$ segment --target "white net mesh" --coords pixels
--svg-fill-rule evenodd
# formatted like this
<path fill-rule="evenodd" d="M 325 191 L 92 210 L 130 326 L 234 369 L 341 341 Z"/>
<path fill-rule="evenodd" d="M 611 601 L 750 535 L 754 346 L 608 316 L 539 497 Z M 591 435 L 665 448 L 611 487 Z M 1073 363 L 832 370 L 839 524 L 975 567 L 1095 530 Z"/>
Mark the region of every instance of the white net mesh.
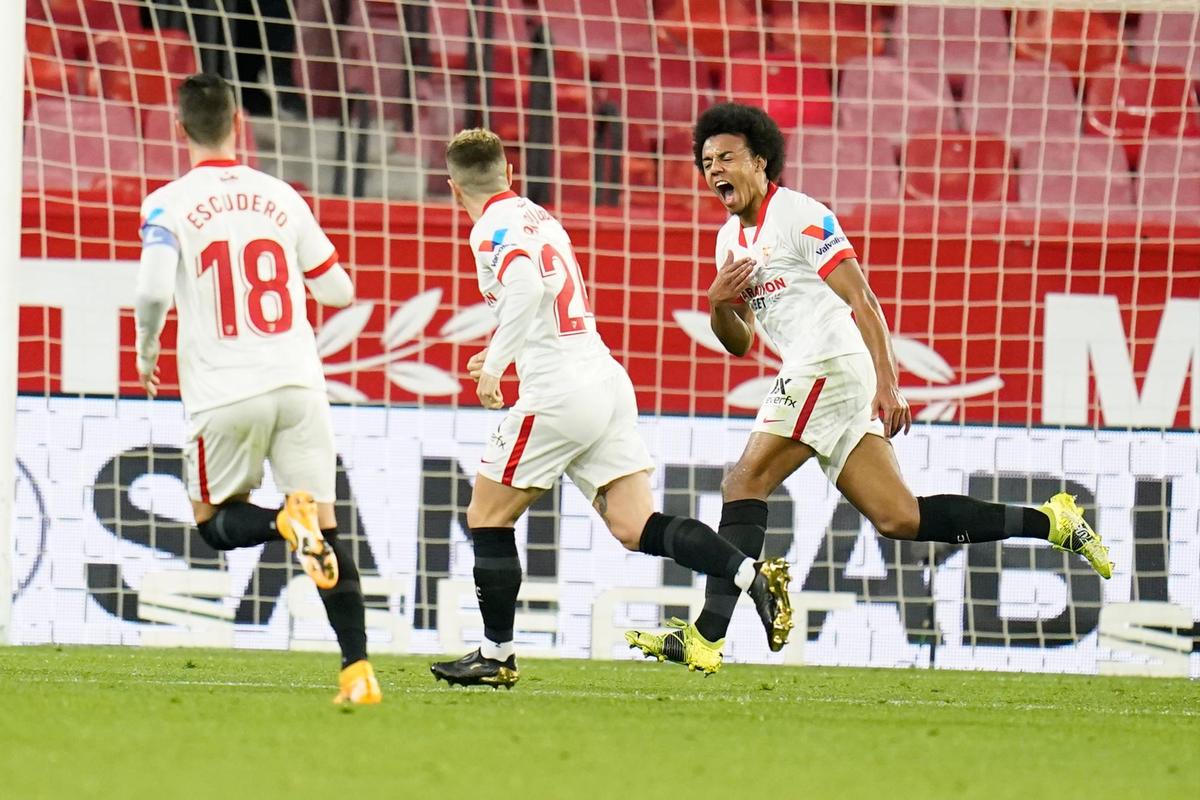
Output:
<path fill-rule="evenodd" d="M 371 585 L 373 646 L 432 653 L 478 637 L 463 516 L 477 455 L 496 418 L 477 411 L 463 365 L 491 329 L 465 245 L 468 225 L 447 196 L 442 148 L 461 126 L 489 125 L 507 140 L 521 191 L 557 211 L 575 240 L 603 337 L 635 379 L 664 509 L 717 521 L 721 472 L 737 455 L 779 359 L 766 344 L 739 360 L 714 351 L 704 299 L 721 208 L 702 191 L 691 157 L 690 126 L 704 107 L 723 98 L 763 104 L 788 134 L 786 183 L 830 204 L 855 244 L 894 330 L 903 386 L 923 422 L 896 450 L 914 489 L 1034 504 L 1063 487 L 1078 495 L 1112 547 L 1118 575 L 1103 585 L 1078 561 L 1027 542 L 946 550 L 884 541 L 808 467 L 773 498 L 768 552 L 792 561 L 808 628 L 787 651 L 790 661 L 1083 671 L 1158 670 L 1200 674 L 1193 624 L 1200 616 L 1200 487 L 1194 431 L 1200 424 L 1200 110 L 1200 14 L 1193 3 L 943 4 L 639 0 L 28 0 L 14 634 L 22 642 L 229 643 L 252 646 L 329 646 L 319 607 L 278 546 L 219 558 L 189 532 L 179 453 L 185 429 L 178 403 L 137 401 L 131 306 L 140 198 L 188 167 L 171 115 L 173 85 L 198 68 L 231 78 L 250 117 L 243 145 L 248 162 L 303 188 L 355 279 L 359 303 L 336 315 L 310 306 L 337 410 L 340 530 L 350 532 Z M 627 621 L 645 625 L 701 599 L 699 580 L 621 551 L 574 490 L 549 493 L 517 531 L 528 573 L 521 638 L 557 655 L 611 657 Z M 737 616 L 730 657 L 769 661 L 748 616 Z M 1146 652 L 1137 624 L 1183 632 Z M 167 396 L 175 392 L 171 325 L 165 334 Z"/>

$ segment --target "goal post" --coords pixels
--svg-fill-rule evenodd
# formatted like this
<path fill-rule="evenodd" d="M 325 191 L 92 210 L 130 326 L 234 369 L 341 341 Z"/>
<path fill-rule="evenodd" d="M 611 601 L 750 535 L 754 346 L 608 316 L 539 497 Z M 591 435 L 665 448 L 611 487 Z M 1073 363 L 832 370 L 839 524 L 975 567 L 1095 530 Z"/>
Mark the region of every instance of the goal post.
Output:
<path fill-rule="evenodd" d="M 478 457 L 498 419 L 479 407 L 464 363 L 486 342 L 494 321 L 478 292 L 467 220 L 445 186 L 444 146 L 458 128 L 487 124 L 505 138 L 520 190 L 554 211 L 572 236 L 600 333 L 635 382 L 660 508 L 718 522 L 722 473 L 738 456 L 782 358 L 761 335 L 747 358 L 730 358 L 709 330 L 707 301 L 716 232 L 727 216 L 698 179 L 689 129 L 704 107 L 728 99 L 764 105 L 786 134 L 783 183 L 829 205 L 851 240 L 892 327 L 902 386 L 919 424 L 893 445 L 913 490 L 1036 506 L 1057 490 L 1075 493 L 1112 546 L 1118 575 L 1104 583 L 1080 561 L 1026 540 L 958 549 L 887 541 L 809 465 L 772 496 L 767 554 L 790 559 L 800 619 L 787 662 L 1092 672 L 1142 670 L 1200 675 L 1200 527 L 1199 375 L 1200 285 L 1200 11 L 1193 0 L 962 0 L 885 3 L 773 0 L 289 0 L 290 19 L 263 15 L 269 4 L 167 4 L 138 0 L 28 0 L 27 53 L 24 122 L 5 126 L 3 159 L 4 247 L 20 247 L 31 280 L 0 277 L 0 329 L 4 386 L 0 453 L 21 458 L 17 477 L 0 475 L 15 533 L 0 551 L 17 592 L 12 615 L 15 641 L 300 648 L 332 646 L 319 601 L 280 546 L 216 555 L 191 531 L 180 450 L 188 434 L 178 395 L 173 319 L 165 335 L 163 396 L 149 403 L 137 387 L 131 302 L 141 197 L 190 166 L 173 132 L 172 92 L 181 75 L 202 68 L 224 72 L 247 111 L 246 161 L 300 188 L 350 270 L 358 295 L 350 309 L 309 309 L 334 408 L 338 455 L 338 528 L 355 549 L 369 598 L 372 648 L 433 654 L 478 640 L 465 514 Z M 522 652 L 572 657 L 623 657 L 622 628 L 653 626 L 699 602 L 702 580 L 620 549 L 571 486 L 547 493 L 516 529 L 528 586 L 518 622 Z M 734 661 L 772 661 L 748 611 L 737 614 L 726 654 Z M 269 477 L 256 501 L 278 501 Z M 14 379 L 22 428 L 11 425 Z"/>
<path fill-rule="evenodd" d="M 16 422 L 18 315 L 17 285 L 20 254 L 21 212 L 22 138 L 23 125 L 20 111 L 24 82 L 24 0 L 15 0 L 0 17 L 0 77 L 9 88 L 0 90 L 3 106 L 0 110 L 0 644 L 9 643 L 13 578 L 12 567 L 15 476 L 15 428 Z"/>

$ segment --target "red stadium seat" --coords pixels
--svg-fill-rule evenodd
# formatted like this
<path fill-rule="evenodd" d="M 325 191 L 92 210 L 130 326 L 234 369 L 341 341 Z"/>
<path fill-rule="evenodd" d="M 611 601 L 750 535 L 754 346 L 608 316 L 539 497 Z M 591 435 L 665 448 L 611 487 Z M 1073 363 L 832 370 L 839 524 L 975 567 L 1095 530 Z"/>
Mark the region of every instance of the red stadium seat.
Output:
<path fill-rule="evenodd" d="M 904 61 L 916 63 L 932 63 L 945 65 L 952 72 L 969 72 L 979 64 L 1007 60 L 1009 56 L 1009 29 L 1003 10 L 996 8 L 958 8 L 942 6 L 921 6 L 901 5 L 896 8 L 896 18 L 894 24 L 896 52 Z"/>
<path fill-rule="evenodd" d="M 1141 155 L 1138 185 L 1138 204 L 1146 216 L 1193 222 L 1200 213 L 1200 141 L 1184 139 L 1148 139 Z"/>
<path fill-rule="evenodd" d="M 1054 63 L 1042 64 L 1027 61 L 1007 59 L 1001 63 L 981 65 L 980 70 L 966 74 L 962 105 L 964 129 L 973 132 L 1005 135 L 1011 140 L 1077 138 L 1081 124 L 1081 109 L 1070 76 L 1062 66 Z"/>
<path fill-rule="evenodd" d="M 148 178 L 169 181 L 183 175 L 190 167 L 187 147 L 177 134 L 175 126 L 175 114 L 167 108 L 148 108 L 141 114 L 141 127 L 145 173 Z"/>
<path fill-rule="evenodd" d="M 136 35 L 107 34 L 95 37 L 93 44 L 100 69 L 100 79 L 104 96 L 110 99 L 133 102 L 142 107 L 167 105 L 172 103 L 177 83 L 197 69 L 194 45 L 182 31 L 164 30 L 161 36 L 152 34 Z"/>
<path fill-rule="evenodd" d="M 1149 66 L 1161 65 L 1175 67 L 1200 80 L 1200 16 L 1189 13 L 1157 13 L 1145 11 L 1140 13 L 1137 25 L 1129 39 L 1137 62 Z"/>
<path fill-rule="evenodd" d="M 839 209 L 872 201 L 895 202 L 900 197 L 896 149 L 893 144 L 882 138 L 844 132 L 832 132 L 815 128 L 802 128 L 791 138 L 782 178 L 782 183 Z"/>
<path fill-rule="evenodd" d="M 297 56 L 293 62 L 293 77 L 295 82 L 308 96 L 310 114 L 317 118 L 340 117 L 342 112 L 342 87 L 341 70 L 335 57 L 336 32 L 333 27 L 335 21 L 327 15 L 331 7 L 323 0 L 294 0 L 296 27 L 296 48 Z"/>
<path fill-rule="evenodd" d="M 908 199 L 935 201 L 943 204 L 959 202 L 982 203 L 1017 200 L 1017 182 L 1013 179 L 1011 157 L 1007 143 L 1003 138 L 980 135 L 933 134 L 909 137 L 903 146 L 904 193 Z"/>
<path fill-rule="evenodd" d="M 1092 133 L 1117 139 L 1125 145 L 1131 163 L 1136 163 L 1142 143 L 1148 136 L 1200 136 L 1200 130 L 1195 83 L 1191 77 L 1177 68 L 1165 67 L 1154 69 L 1135 64 L 1123 64 L 1120 68 L 1088 76 L 1085 103 L 1085 129 Z"/>
<path fill-rule="evenodd" d="M 715 101 L 715 89 L 711 75 L 706 66 L 686 57 L 674 56 L 651 57 L 613 55 L 607 59 L 603 74 L 601 100 L 611 105 L 627 123 L 626 146 L 632 153 L 659 151 L 666 138 L 663 125 L 690 126 L 701 111 Z"/>
<path fill-rule="evenodd" d="M 762 30 L 756 5 L 752 0 L 724 0 L 720 2 L 697 3 L 684 0 L 669 0 L 658 8 L 655 18 L 659 39 L 666 47 L 687 53 L 694 53 L 708 58 L 719 59 L 740 53 L 748 54 L 760 52 L 763 40 Z"/>
<path fill-rule="evenodd" d="M 903 65 L 895 57 L 871 57 L 848 63 L 838 70 L 838 128 L 853 133 L 874 133 L 900 139 L 905 135 L 935 131 L 953 132 L 960 129 L 954 102 L 946 76 L 937 68 L 925 69 Z"/>
<path fill-rule="evenodd" d="M 730 99 L 763 107 L 782 128 L 789 129 L 804 125 L 830 126 L 833 122 L 833 105 L 827 70 L 817 67 L 797 64 L 790 59 L 775 58 L 766 60 L 748 60 L 736 59 L 728 64 L 726 92 Z"/>
<path fill-rule="evenodd" d="M 1120 146 L 1112 141 L 1083 137 L 1079 139 L 1044 142 L 1036 140 L 1026 140 L 1018 144 L 1019 190 L 1020 203 L 1044 219 L 1057 217 L 1067 219 L 1101 219 L 1116 211 L 1133 209 L 1133 187 L 1125 154 Z"/>
<path fill-rule="evenodd" d="M 883 8 L 854 3 L 798 2 L 791 0 L 771 0 L 765 5 L 768 17 L 767 26 L 772 51 L 792 56 L 807 63 L 828 67 L 835 66 L 871 55 L 883 55 L 887 40 L 885 31 L 889 21 Z"/>
<path fill-rule="evenodd" d="M 138 131 L 133 111 L 126 105 L 96 100 L 72 98 L 68 100 L 37 98 L 25 128 L 24 185 L 54 191 L 85 190 L 117 178 L 137 176 L 141 173 Z"/>
<path fill-rule="evenodd" d="M 1040 62 L 1052 61 L 1061 64 L 1078 80 L 1085 74 L 1098 71 L 1105 65 L 1121 61 L 1124 57 L 1121 33 L 1122 23 L 1122 12 L 1047 10 L 1020 10 L 1014 12 L 1015 50 L 1019 57 Z"/>

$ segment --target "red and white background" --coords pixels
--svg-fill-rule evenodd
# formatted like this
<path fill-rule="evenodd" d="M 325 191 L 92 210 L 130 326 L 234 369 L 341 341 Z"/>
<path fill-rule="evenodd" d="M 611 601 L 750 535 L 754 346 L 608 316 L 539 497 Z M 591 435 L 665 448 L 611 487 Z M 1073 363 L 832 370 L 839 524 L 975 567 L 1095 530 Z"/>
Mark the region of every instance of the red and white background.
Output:
<path fill-rule="evenodd" d="M 345 21 L 300 18 L 293 84 L 308 95 L 307 118 L 257 116 L 246 157 L 302 186 L 355 280 L 358 302 L 340 313 L 309 307 L 330 387 L 338 436 L 340 529 L 351 532 L 370 584 L 374 646 L 412 652 L 448 652 L 479 637 L 463 518 L 478 453 L 497 417 L 477 409 L 465 362 L 492 330 L 466 243 L 470 223 L 445 197 L 439 150 L 453 127 L 483 121 L 506 134 L 526 191 L 541 191 L 572 234 L 602 335 L 635 380 L 663 507 L 717 521 L 721 470 L 736 458 L 779 357 L 764 340 L 744 359 L 726 357 L 707 330 L 706 296 L 721 211 L 696 183 L 686 122 L 712 100 L 764 102 L 788 133 L 786 183 L 830 203 L 851 238 L 892 325 L 903 386 L 921 422 L 895 448 L 913 489 L 1036 504 L 1063 487 L 1078 495 L 1113 549 L 1115 578 L 1100 582 L 1082 562 L 1025 541 L 959 550 L 885 542 L 810 469 L 801 470 L 772 499 L 768 550 L 792 561 L 800 616 L 789 662 L 1200 675 L 1195 629 L 1200 611 L 1200 143 L 1193 69 L 1200 71 L 1194 10 L 1172 16 L 1127 4 L 1056 13 L 971 4 L 545 2 L 411 3 L 426 19 L 365 4 Z M 179 453 L 186 429 L 174 387 L 173 324 L 166 331 L 166 400 L 141 400 L 134 369 L 131 301 L 137 254 L 137 201 L 174 145 L 150 133 L 164 99 L 137 93 L 144 67 L 108 62 L 95 40 L 183 41 L 154 17 L 113 17 L 106 33 L 52 1 L 32 1 L 29 30 L 57 35 L 58 92 L 31 43 L 19 296 L 18 523 L 15 536 L 13 630 L 16 641 L 330 647 L 315 596 L 276 546 L 218 557 L 189 532 Z M 517 531 L 528 575 L 518 633 L 523 651 L 596 658 L 624 657 L 620 631 L 699 604 L 702 582 L 620 549 L 571 487 L 545 497 Z M 112 120 L 117 104 L 133 102 L 127 165 L 108 136 L 96 159 L 83 120 Z M 748 615 L 736 618 L 729 658 L 773 661 Z M 393 63 L 386 42 L 393 22 L 400 37 L 432 48 Z M 338 118 L 358 68 L 361 91 L 379 107 Z M 553 91 L 540 103 L 538 58 L 548 52 Z M 463 58 L 474 41 L 490 51 L 490 74 Z M 90 95 L 67 79 L 92 68 L 102 80 Z M 470 104 L 472 76 L 482 74 L 491 104 Z M 1145 78 L 1151 87 L 1140 118 L 1128 98 Z M 340 56 L 316 48 L 314 30 L 344 43 Z M 572 46 L 544 50 L 533 30 Z M 315 143 L 299 162 L 297 130 Z M 339 134 L 363 146 L 331 152 Z M 409 111 L 381 98 L 416 98 Z M 355 50 L 369 26 L 376 44 Z"/>

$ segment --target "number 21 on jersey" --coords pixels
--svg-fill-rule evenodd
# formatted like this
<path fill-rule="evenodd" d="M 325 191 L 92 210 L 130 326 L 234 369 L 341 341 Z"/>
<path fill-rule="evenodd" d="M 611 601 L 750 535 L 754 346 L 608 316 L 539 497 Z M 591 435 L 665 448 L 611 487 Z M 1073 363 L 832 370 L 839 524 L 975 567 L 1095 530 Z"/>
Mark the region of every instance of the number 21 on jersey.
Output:
<path fill-rule="evenodd" d="M 292 304 L 287 285 L 288 275 L 286 256 L 281 245 L 272 239 L 256 239 L 247 243 L 241 252 L 239 276 L 235 276 L 231 256 L 230 242 L 224 240 L 212 242 L 201 252 L 197 275 L 201 276 L 211 269 L 214 275 L 217 327 L 220 338 L 236 338 L 240 333 L 239 307 L 244 307 L 246 321 L 252 330 L 261 335 L 268 336 L 286 332 L 292 326 Z M 244 289 L 239 303 L 238 288 Z M 268 277 L 263 277 L 264 265 Z"/>
<path fill-rule="evenodd" d="M 563 284 L 555 299 L 555 315 L 560 336 L 568 336 L 595 330 L 594 316 L 591 310 L 580 269 L 572 253 L 562 254 L 548 243 L 543 246 L 539 256 L 539 264 L 542 276 L 549 277 L 559 270 L 564 276 Z"/>

